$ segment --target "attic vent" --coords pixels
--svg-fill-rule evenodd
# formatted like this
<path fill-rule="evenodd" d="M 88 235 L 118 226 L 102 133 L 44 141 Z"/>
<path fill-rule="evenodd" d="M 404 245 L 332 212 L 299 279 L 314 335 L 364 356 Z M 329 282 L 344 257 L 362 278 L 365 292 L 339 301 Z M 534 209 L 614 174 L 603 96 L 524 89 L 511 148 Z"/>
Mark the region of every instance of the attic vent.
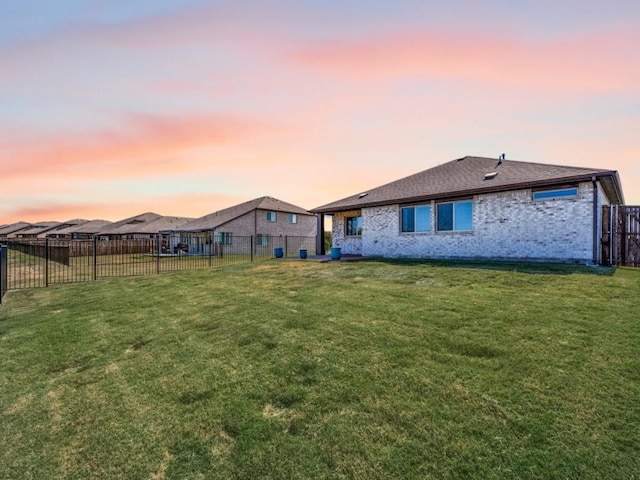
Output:
<path fill-rule="evenodd" d="M 497 176 L 498 172 L 492 172 L 485 174 L 484 179 L 485 180 L 487 180 L 495 178 Z"/>
<path fill-rule="evenodd" d="M 365 193 L 362 193 L 358 195 L 358 199 L 364 198 L 364 197 L 368 195 L 368 192 L 363 192 Z"/>

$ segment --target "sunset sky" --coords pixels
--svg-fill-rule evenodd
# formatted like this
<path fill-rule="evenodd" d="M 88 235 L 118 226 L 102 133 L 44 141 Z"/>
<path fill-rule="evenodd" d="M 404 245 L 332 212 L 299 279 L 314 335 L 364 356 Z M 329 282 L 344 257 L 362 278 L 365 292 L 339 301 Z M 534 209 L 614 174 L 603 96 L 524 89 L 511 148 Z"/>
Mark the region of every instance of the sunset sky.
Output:
<path fill-rule="evenodd" d="M 504 152 L 507 159 L 619 170 L 627 204 L 640 205 L 640 4 L 638 0 L 433 1 L 323 0 L 291 1 L 117 0 L 0 0 L 0 223 L 80 218 L 116 220 L 148 211 L 166 215 L 197 217 L 265 194 L 309 209 L 466 155 L 495 157 Z"/>

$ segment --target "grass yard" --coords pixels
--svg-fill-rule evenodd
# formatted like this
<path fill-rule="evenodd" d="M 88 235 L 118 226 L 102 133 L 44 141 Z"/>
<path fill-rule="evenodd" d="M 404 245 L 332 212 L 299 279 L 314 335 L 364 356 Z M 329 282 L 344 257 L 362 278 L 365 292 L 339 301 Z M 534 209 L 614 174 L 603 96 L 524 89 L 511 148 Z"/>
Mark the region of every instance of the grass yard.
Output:
<path fill-rule="evenodd" d="M 640 477 L 640 270 L 538 265 L 492 265 L 374 261 L 322 263 L 274 260 L 253 264 L 9 292 L 0 311 L 0 479 L 171 479 L 184 478 L 299 479 L 322 478 L 390 479 L 631 479 Z"/>

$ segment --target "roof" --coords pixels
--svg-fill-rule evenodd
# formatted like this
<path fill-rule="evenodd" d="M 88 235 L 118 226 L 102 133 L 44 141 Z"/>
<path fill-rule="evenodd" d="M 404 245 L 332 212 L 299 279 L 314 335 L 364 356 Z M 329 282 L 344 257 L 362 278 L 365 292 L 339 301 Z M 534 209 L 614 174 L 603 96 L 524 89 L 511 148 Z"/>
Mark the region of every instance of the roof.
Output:
<path fill-rule="evenodd" d="M 147 223 L 155 220 L 161 217 L 161 215 L 151 212 L 147 212 L 141 214 L 123 219 L 112 223 L 95 233 L 101 235 L 105 235 L 129 233 L 127 227 L 131 225 L 139 225 L 143 223 Z"/>
<path fill-rule="evenodd" d="M 99 231 L 98 235 L 151 234 L 156 234 L 161 231 L 176 228 L 194 219 L 189 217 L 162 216 L 151 212 L 148 212 L 143 214 L 116 222 Z"/>
<path fill-rule="evenodd" d="M 61 224 L 61 222 L 51 221 L 45 221 L 41 222 L 38 222 L 30 225 L 30 227 L 24 230 L 20 230 L 17 234 L 22 235 L 37 235 L 48 231 L 53 229 Z"/>
<path fill-rule="evenodd" d="M 85 221 L 84 223 L 72 225 L 55 231 L 55 235 L 56 234 L 70 235 L 75 233 L 86 234 L 93 234 L 99 231 L 112 223 L 112 222 L 104 220 L 93 220 L 89 221 Z"/>
<path fill-rule="evenodd" d="M 4 236 L 31 227 L 31 224 L 26 222 L 16 222 L 16 223 L 5 225 L 0 229 L 0 236 Z"/>
<path fill-rule="evenodd" d="M 221 210 L 214 212 L 194 220 L 183 225 L 178 229 L 181 231 L 206 231 L 215 229 L 239 217 L 255 210 L 275 211 L 305 215 L 312 215 L 309 211 L 294 205 L 277 199 L 272 197 L 264 196 Z"/>
<path fill-rule="evenodd" d="M 493 158 L 467 156 L 437 166 L 415 174 L 310 210 L 317 213 L 329 213 L 367 207 L 449 198 L 470 195 L 544 186 L 550 186 L 582 181 L 589 181 L 594 177 L 600 180 L 611 202 L 615 204 L 624 203 L 620 182 L 617 172 L 612 170 L 555 165 L 507 160 L 500 160 Z M 491 173 L 498 173 L 490 178 L 484 177 Z"/>

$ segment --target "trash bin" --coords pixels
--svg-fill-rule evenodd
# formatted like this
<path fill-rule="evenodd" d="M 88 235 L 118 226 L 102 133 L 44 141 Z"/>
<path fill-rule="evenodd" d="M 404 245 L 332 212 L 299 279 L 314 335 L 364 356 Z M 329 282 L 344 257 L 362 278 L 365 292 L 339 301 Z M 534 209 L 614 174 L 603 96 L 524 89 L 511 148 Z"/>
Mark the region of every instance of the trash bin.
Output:
<path fill-rule="evenodd" d="M 277 247 L 275 248 L 274 249 L 274 254 L 275 258 L 283 258 L 284 252 L 282 247 Z"/>
<path fill-rule="evenodd" d="M 334 260 L 340 260 L 341 256 L 341 248 L 339 247 L 331 247 L 330 256 L 331 259 Z"/>
<path fill-rule="evenodd" d="M 307 257 L 308 252 L 307 249 L 301 249 L 300 248 L 299 253 L 301 259 L 306 259 Z"/>

